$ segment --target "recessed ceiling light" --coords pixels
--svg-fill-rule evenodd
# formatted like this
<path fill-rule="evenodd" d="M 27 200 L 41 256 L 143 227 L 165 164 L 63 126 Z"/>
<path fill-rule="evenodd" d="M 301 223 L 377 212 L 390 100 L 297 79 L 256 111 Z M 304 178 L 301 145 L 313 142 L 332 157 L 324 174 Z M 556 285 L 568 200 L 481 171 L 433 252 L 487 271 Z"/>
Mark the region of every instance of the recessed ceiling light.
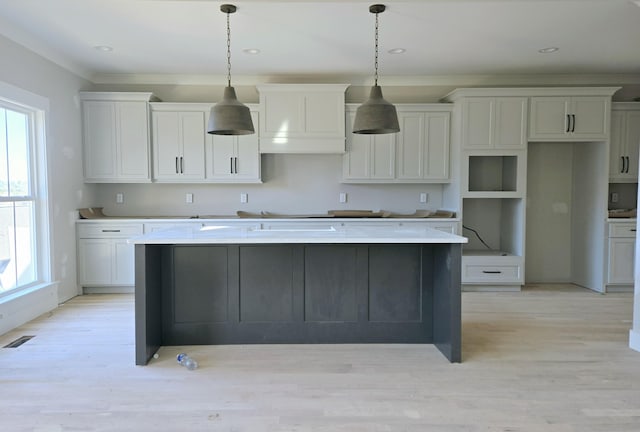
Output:
<path fill-rule="evenodd" d="M 388 52 L 391 54 L 398 54 L 405 53 L 406 51 L 406 49 L 402 48 L 393 48 L 395 49 L 390 49 Z"/>
<path fill-rule="evenodd" d="M 94 49 L 104 52 L 109 52 L 113 51 L 113 47 L 105 45 L 97 45 L 99 46 L 94 46 Z"/>
<path fill-rule="evenodd" d="M 537 52 L 545 54 L 557 52 L 560 49 L 557 47 L 548 47 L 540 49 Z"/>
<path fill-rule="evenodd" d="M 247 54 L 254 55 L 259 54 L 260 52 L 260 50 L 255 48 L 250 48 L 248 49 L 244 49 L 243 52 Z"/>

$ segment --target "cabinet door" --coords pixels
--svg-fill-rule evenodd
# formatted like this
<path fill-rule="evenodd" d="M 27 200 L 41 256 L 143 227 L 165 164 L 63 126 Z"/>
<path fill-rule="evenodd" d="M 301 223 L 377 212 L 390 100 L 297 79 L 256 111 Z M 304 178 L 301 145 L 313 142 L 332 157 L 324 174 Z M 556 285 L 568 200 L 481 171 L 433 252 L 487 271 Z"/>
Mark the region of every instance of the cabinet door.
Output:
<path fill-rule="evenodd" d="M 132 180 L 150 180 L 149 157 L 148 111 L 146 102 L 118 102 L 116 106 L 117 118 L 117 153 L 116 158 L 118 178 Z"/>
<path fill-rule="evenodd" d="M 610 284 L 634 284 L 635 241 L 635 238 L 609 238 L 608 274 L 607 282 Z"/>
<path fill-rule="evenodd" d="M 398 115 L 401 126 L 401 132 L 397 134 L 397 151 L 396 156 L 397 164 L 396 179 L 401 180 L 417 180 L 438 181 L 447 180 L 449 175 L 449 126 L 450 117 L 449 113 L 439 113 L 405 112 Z"/>
<path fill-rule="evenodd" d="M 414 112 L 404 112 L 398 114 L 401 132 L 397 135 L 397 151 L 396 155 L 397 165 L 397 178 L 404 179 L 418 180 L 424 177 L 426 169 L 424 165 L 426 149 L 425 143 L 426 139 L 425 134 L 427 130 L 425 123 L 426 119 L 424 113 Z"/>
<path fill-rule="evenodd" d="M 260 182 L 260 165 L 259 138 L 257 133 L 248 135 L 236 136 L 210 135 L 206 137 L 206 178 L 211 181 L 233 183 Z M 259 115 L 257 111 L 252 111 L 251 114 L 255 129 L 258 130 Z"/>
<path fill-rule="evenodd" d="M 608 98 L 604 97 L 583 97 L 573 97 L 569 114 L 573 115 L 572 122 L 571 133 L 575 139 L 608 139 L 608 121 L 610 113 Z"/>
<path fill-rule="evenodd" d="M 355 134 L 351 132 L 354 119 L 355 119 L 355 112 L 350 112 L 346 114 L 348 130 L 346 142 L 347 144 L 347 151 L 343 157 L 343 180 L 365 181 L 372 180 L 395 180 L 395 156 L 396 134 L 369 135 L 365 134 Z"/>
<path fill-rule="evenodd" d="M 117 174 L 116 169 L 116 108 L 114 102 L 94 101 L 83 101 L 83 134 L 84 156 L 84 174 L 85 180 L 89 182 L 96 181 L 102 181 L 116 178 Z"/>
<path fill-rule="evenodd" d="M 239 136 L 236 151 L 235 172 L 236 174 L 235 181 L 261 182 L 261 158 L 259 150 L 259 137 L 257 133 L 249 135 Z M 259 113 L 256 111 L 252 111 L 251 114 L 255 130 L 259 130 Z"/>
<path fill-rule="evenodd" d="M 494 108 L 495 98 L 489 98 L 473 97 L 467 98 L 463 101 L 462 125 L 462 136 L 463 148 L 468 149 L 491 149 L 494 147 L 492 133 L 493 135 L 494 116 L 495 112 Z"/>
<path fill-rule="evenodd" d="M 159 111 L 153 113 L 152 118 L 154 135 L 153 136 L 154 162 L 154 178 L 159 180 L 184 181 L 198 181 L 204 179 L 205 130 L 204 117 L 204 112 L 183 112 Z"/>
<path fill-rule="evenodd" d="M 610 157 L 609 174 L 610 182 L 620 179 L 624 179 L 625 175 L 626 167 L 625 139 L 626 113 L 622 111 L 612 111 L 611 116 L 610 152 Z"/>
<path fill-rule="evenodd" d="M 133 244 L 128 244 L 125 239 L 119 239 L 117 240 L 111 240 L 112 244 L 112 273 L 111 277 L 113 285 L 126 286 L 131 286 L 135 285 L 135 248 Z"/>
<path fill-rule="evenodd" d="M 626 114 L 626 137 L 625 141 L 626 145 L 626 150 L 625 155 L 627 158 L 627 167 L 625 171 L 627 179 L 632 181 L 637 182 L 639 171 L 638 167 L 639 163 L 640 155 L 640 111 L 631 111 Z"/>
<path fill-rule="evenodd" d="M 493 116 L 495 123 L 493 127 L 493 144 L 496 149 L 526 149 L 527 141 L 527 111 L 528 99 L 524 97 L 503 97 L 494 99 L 495 113 Z"/>
<path fill-rule="evenodd" d="M 180 130 L 179 140 L 181 148 L 179 163 L 180 180 L 203 180 L 205 176 L 205 166 L 204 162 L 205 148 L 205 137 L 206 133 L 205 118 L 204 112 L 179 112 Z"/>
<path fill-rule="evenodd" d="M 153 130 L 154 177 L 157 179 L 173 179 L 179 176 L 180 137 L 179 112 L 153 112 L 152 116 Z"/>
<path fill-rule="evenodd" d="M 206 165 L 207 179 L 211 180 L 228 181 L 232 176 L 234 172 L 234 159 L 236 156 L 237 136 L 212 135 L 207 138 L 207 148 L 206 152 L 207 156 Z"/>
<path fill-rule="evenodd" d="M 112 280 L 112 264 L 111 239 L 80 239 L 78 242 L 78 263 L 79 285 L 110 285 Z"/>
<path fill-rule="evenodd" d="M 502 97 L 490 98 L 470 97 L 463 102 L 463 147 L 468 150 L 473 149 L 526 149 L 527 111 L 528 98 L 523 97 Z"/>
<path fill-rule="evenodd" d="M 566 97 L 532 97 L 530 101 L 529 139 L 534 140 L 565 139 L 569 126 L 569 110 L 570 98 Z"/>

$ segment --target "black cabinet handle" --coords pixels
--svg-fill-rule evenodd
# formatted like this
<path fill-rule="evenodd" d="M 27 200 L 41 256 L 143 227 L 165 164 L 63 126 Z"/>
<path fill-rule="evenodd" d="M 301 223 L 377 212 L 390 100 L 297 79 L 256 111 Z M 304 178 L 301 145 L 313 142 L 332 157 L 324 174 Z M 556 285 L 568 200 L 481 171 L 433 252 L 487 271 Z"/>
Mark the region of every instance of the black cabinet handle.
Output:
<path fill-rule="evenodd" d="M 626 158 L 626 169 L 625 173 L 629 173 L 630 162 L 629 157 L 629 156 L 624 157 Z"/>
<path fill-rule="evenodd" d="M 571 120 L 570 114 L 566 114 L 566 124 L 565 131 L 566 133 L 570 132 Z"/>
<path fill-rule="evenodd" d="M 237 157 L 234 157 L 234 173 L 237 174 L 238 174 L 238 166 Z"/>
<path fill-rule="evenodd" d="M 572 125 L 571 132 L 575 132 L 576 123 L 576 119 L 575 114 L 573 114 L 571 115 L 572 119 Z"/>
<path fill-rule="evenodd" d="M 630 232 L 636 232 L 636 229 L 630 229 Z"/>
<path fill-rule="evenodd" d="M 233 174 L 234 172 L 233 159 L 235 158 L 231 157 L 230 158 L 230 174 Z"/>
<path fill-rule="evenodd" d="M 178 157 L 176 157 L 175 160 L 175 169 L 177 175 L 179 173 L 178 162 Z"/>
<path fill-rule="evenodd" d="M 483 273 L 488 274 L 500 274 L 503 272 L 495 270 L 491 271 L 487 270 L 483 270 Z"/>
<path fill-rule="evenodd" d="M 121 231 L 118 229 L 102 229 L 102 232 L 105 233 L 118 233 Z"/>
<path fill-rule="evenodd" d="M 620 173 L 624 173 L 625 171 L 625 157 L 623 156 L 621 156 L 621 159 L 622 165 Z"/>
<path fill-rule="evenodd" d="M 181 155 L 180 160 L 180 173 L 182 174 L 184 173 L 183 164 L 183 158 Z"/>

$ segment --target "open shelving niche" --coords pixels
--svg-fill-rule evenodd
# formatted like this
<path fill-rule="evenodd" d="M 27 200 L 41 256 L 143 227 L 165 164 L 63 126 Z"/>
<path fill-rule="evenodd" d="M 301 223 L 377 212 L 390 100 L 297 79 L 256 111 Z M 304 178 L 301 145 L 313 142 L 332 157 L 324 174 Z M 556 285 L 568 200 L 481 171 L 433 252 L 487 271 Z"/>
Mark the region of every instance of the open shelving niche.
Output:
<path fill-rule="evenodd" d="M 518 290 L 524 282 L 524 276 L 526 193 L 526 151 L 484 151 L 463 154 L 463 163 L 467 165 L 463 170 L 462 215 L 463 233 L 470 240 L 463 248 L 463 267 L 462 282 L 468 288 L 472 286 L 490 286 Z"/>

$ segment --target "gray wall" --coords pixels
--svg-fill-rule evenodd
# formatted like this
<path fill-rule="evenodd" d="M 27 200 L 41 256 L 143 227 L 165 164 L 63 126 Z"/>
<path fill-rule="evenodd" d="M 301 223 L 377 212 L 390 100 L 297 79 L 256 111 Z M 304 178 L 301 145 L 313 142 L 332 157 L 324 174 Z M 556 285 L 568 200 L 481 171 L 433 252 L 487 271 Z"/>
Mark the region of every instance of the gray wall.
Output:
<path fill-rule="evenodd" d="M 94 187 L 83 185 L 80 113 L 77 96 L 78 90 L 88 85 L 87 81 L 43 58 L 4 37 L 0 36 L 0 56 L 2 63 L 0 70 L 0 81 L 7 83 L 48 99 L 50 106 L 49 116 L 46 120 L 48 132 L 47 140 L 50 213 L 52 223 L 51 227 L 52 267 L 53 279 L 59 282 L 58 297 L 60 303 L 78 294 L 76 278 L 75 220 L 77 216 L 76 209 L 93 202 Z"/>

